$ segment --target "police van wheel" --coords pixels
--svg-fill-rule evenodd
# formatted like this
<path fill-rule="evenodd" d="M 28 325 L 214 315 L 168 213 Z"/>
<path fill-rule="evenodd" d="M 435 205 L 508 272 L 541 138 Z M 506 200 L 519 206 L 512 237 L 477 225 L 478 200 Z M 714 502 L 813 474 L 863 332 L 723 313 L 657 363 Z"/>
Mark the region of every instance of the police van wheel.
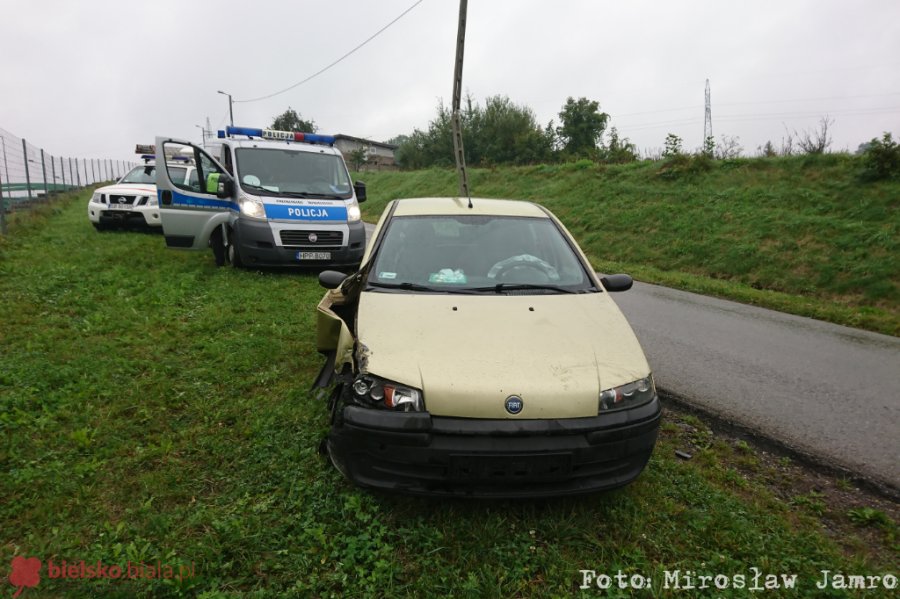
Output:
<path fill-rule="evenodd" d="M 216 266 L 224 266 L 226 262 L 226 249 L 221 228 L 216 228 L 213 232 L 210 238 L 210 243 L 214 256 Z"/>
<path fill-rule="evenodd" d="M 239 243 L 237 231 L 232 229 L 229 234 L 229 243 L 227 246 L 227 261 L 235 268 L 239 268 L 243 266 L 243 262 L 240 255 L 238 248 Z"/>

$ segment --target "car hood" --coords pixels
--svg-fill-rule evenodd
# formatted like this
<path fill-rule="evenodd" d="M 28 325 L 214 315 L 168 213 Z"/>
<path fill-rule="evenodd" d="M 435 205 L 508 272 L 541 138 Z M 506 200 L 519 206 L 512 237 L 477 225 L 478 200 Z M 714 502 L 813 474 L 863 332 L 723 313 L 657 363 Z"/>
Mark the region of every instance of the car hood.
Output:
<path fill-rule="evenodd" d="M 95 189 L 96 193 L 116 195 L 151 196 L 156 196 L 156 189 L 155 185 L 149 184 L 114 184 Z"/>
<path fill-rule="evenodd" d="M 644 377 L 651 371 L 633 331 L 607 293 L 540 295 L 454 295 L 363 292 L 360 297 L 357 327 L 359 369 L 374 375 L 422 389 L 426 408 L 432 415 L 477 418 L 567 418 L 597 416 L 599 391 Z M 523 399 L 524 409 L 515 417 L 505 411 L 505 399 L 514 394 Z"/>

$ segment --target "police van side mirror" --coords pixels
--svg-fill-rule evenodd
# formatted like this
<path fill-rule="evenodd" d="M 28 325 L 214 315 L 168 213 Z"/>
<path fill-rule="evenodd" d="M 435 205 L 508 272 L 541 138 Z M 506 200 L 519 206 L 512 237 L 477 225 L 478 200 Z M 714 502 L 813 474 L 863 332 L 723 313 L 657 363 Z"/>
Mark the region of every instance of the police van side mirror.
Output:
<path fill-rule="evenodd" d="M 356 196 L 357 202 L 361 203 L 366 200 L 366 186 L 364 182 L 358 181 L 354 183 L 354 191 Z"/>
<path fill-rule="evenodd" d="M 216 194 L 218 198 L 228 198 L 232 197 L 234 190 L 233 180 L 226 175 L 221 175 L 218 182 Z"/>

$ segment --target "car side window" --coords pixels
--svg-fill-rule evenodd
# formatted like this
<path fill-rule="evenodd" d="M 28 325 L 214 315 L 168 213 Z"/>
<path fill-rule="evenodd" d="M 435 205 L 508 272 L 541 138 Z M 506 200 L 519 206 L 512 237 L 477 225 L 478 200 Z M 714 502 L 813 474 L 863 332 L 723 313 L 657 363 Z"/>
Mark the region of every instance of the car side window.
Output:
<path fill-rule="evenodd" d="M 215 195 L 215 191 L 210 192 L 207 184 L 211 175 L 218 174 L 222 174 L 223 170 L 204 152 L 198 148 L 195 148 L 196 158 L 196 163 L 198 174 L 198 182 L 200 182 L 201 189 L 197 189 L 196 191 L 207 193 Z M 215 185 L 212 189 L 216 189 Z"/>
<path fill-rule="evenodd" d="M 175 187 L 197 193 L 215 195 L 215 192 L 210 192 L 207 183 L 211 175 L 224 173 L 222 169 L 212 160 L 206 152 L 195 146 L 173 142 L 165 142 L 163 146 L 167 174 L 169 179 Z M 191 167 L 189 177 L 185 176 L 185 167 Z"/>

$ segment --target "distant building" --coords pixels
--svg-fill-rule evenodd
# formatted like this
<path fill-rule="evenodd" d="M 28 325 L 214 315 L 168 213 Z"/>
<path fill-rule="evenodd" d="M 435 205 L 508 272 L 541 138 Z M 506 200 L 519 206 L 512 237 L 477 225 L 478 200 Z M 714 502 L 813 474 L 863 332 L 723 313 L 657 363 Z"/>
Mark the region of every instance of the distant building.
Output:
<path fill-rule="evenodd" d="M 350 169 L 356 168 L 352 158 L 352 153 L 361 148 L 365 151 L 366 161 L 359 166 L 359 170 L 398 170 L 395 159 L 394 152 L 398 146 L 391 144 L 340 134 L 335 134 L 335 147 L 341 151 Z"/>

